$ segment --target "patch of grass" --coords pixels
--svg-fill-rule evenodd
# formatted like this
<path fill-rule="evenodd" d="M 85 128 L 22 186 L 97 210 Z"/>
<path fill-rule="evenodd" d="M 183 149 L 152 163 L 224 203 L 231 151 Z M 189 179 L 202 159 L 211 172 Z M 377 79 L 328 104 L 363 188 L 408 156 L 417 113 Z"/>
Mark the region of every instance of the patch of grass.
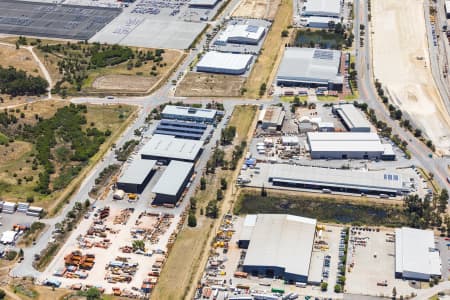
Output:
<path fill-rule="evenodd" d="M 296 96 L 282 96 L 281 95 L 280 100 L 283 102 L 289 102 L 289 103 L 294 101 L 294 99 Z M 302 96 L 298 96 L 297 97 L 303 102 L 308 100 L 308 96 L 307 95 L 303 95 Z"/>
<path fill-rule="evenodd" d="M 320 95 L 322 96 L 317 96 L 317 99 L 320 101 L 335 101 L 339 100 L 339 97 L 338 96 L 324 95 Z"/>
<path fill-rule="evenodd" d="M 359 92 L 358 90 L 354 90 L 353 94 L 346 95 L 344 96 L 344 100 L 355 100 L 359 99 Z"/>
<path fill-rule="evenodd" d="M 317 197 L 305 196 L 300 193 L 295 195 L 269 191 L 267 197 L 262 197 L 261 194 L 255 191 L 243 191 L 240 195 L 233 211 L 237 214 L 268 213 L 284 213 L 314 218 L 321 222 L 332 223 L 357 224 L 363 224 L 373 226 L 380 226 L 399 227 L 407 224 L 407 217 L 401 205 L 389 205 L 377 203 L 360 202 L 352 200 L 339 199 L 335 199 L 331 197 Z"/>
<path fill-rule="evenodd" d="M 246 137 L 248 131 L 253 121 L 255 115 L 258 108 L 256 105 L 241 105 L 239 106 L 235 106 L 233 113 L 229 122 L 228 126 L 235 126 L 237 130 L 237 138 L 241 140 Z"/>
<path fill-rule="evenodd" d="M 295 46 L 300 47 L 315 47 L 315 45 L 319 44 L 321 48 L 334 49 L 341 49 L 345 41 L 343 35 L 323 30 L 315 30 L 313 31 L 308 29 L 306 30 L 299 30 L 296 35 L 295 42 Z"/>
<path fill-rule="evenodd" d="M 0 145 L 5 144 L 9 142 L 9 138 L 7 136 L 0 132 Z"/>
<path fill-rule="evenodd" d="M 281 54 L 281 47 L 289 41 L 289 37 L 282 37 L 281 33 L 290 25 L 292 19 L 293 7 L 292 0 L 282 0 L 279 7 L 273 23 L 268 33 L 265 41 L 261 50 L 262 54 L 258 57 L 246 82 L 245 87 L 247 91 L 246 96 L 250 98 L 259 98 L 260 86 L 264 83 L 268 86 L 271 84 L 270 79 L 272 71 L 277 67 L 277 61 Z"/>

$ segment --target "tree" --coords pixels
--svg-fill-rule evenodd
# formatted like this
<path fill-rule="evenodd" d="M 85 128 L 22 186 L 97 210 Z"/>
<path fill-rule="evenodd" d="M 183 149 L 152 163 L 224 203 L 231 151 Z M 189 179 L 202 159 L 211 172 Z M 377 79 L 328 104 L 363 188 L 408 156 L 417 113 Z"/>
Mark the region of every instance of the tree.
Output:
<path fill-rule="evenodd" d="M 342 291 L 342 286 L 340 284 L 336 284 L 334 287 L 335 294 L 336 293 L 341 293 Z"/>
<path fill-rule="evenodd" d="M 203 177 L 201 177 L 200 182 L 200 188 L 201 190 L 205 190 L 206 188 L 206 179 Z"/>
<path fill-rule="evenodd" d="M 421 130 L 417 128 L 416 130 L 415 128 L 414 136 L 417 137 L 421 137 L 422 133 L 422 131 Z"/>
<path fill-rule="evenodd" d="M 141 136 L 141 131 L 139 129 L 135 129 L 134 131 L 134 135 L 137 136 Z"/>
<path fill-rule="evenodd" d="M 99 289 L 95 287 L 92 287 L 87 290 L 86 295 L 87 300 L 94 300 L 101 299 L 101 293 Z"/>
<path fill-rule="evenodd" d="M 227 188 L 227 182 L 226 178 L 221 178 L 221 188 L 222 190 L 226 190 Z"/>
<path fill-rule="evenodd" d="M 0 289 L 0 300 L 2 300 L 6 298 L 6 294 L 4 290 Z"/>
<path fill-rule="evenodd" d="M 447 206 L 449 198 L 449 195 L 447 189 L 442 189 L 441 194 L 440 192 L 439 198 L 438 211 L 441 213 L 445 213 Z"/>
<path fill-rule="evenodd" d="M 140 250 L 143 251 L 145 250 L 145 242 L 142 240 L 134 240 L 132 244 L 133 250 L 134 251 Z"/>
<path fill-rule="evenodd" d="M 327 291 L 328 287 L 328 283 L 326 282 L 322 282 L 320 286 L 322 292 L 323 290 L 323 292 Z"/>
<path fill-rule="evenodd" d="M 209 201 L 207 206 L 206 209 L 206 216 L 213 218 L 217 218 L 218 216 L 219 210 L 217 206 L 217 201 L 213 200 Z"/>
<path fill-rule="evenodd" d="M 392 298 L 395 299 L 396 299 L 397 293 L 396 287 L 394 286 L 392 290 Z"/>
<path fill-rule="evenodd" d="M 260 87 L 259 95 L 262 96 L 265 94 L 267 87 L 266 83 L 262 83 Z"/>
<path fill-rule="evenodd" d="M 265 189 L 264 184 L 261 189 L 261 195 L 262 197 L 266 197 L 267 195 L 267 191 Z"/>
<path fill-rule="evenodd" d="M 217 189 L 216 196 L 216 200 L 219 201 L 223 199 L 223 191 L 221 189 Z"/>
<path fill-rule="evenodd" d="M 196 217 L 194 212 L 190 211 L 192 212 L 189 212 L 188 221 L 188 226 L 191 227 L 196 227 L 197 223 Z"/>
<path fill-rule="evenodd" d="M 289 31 L 287 30 L 283 30 L 281 34 L 282 37 L 288 37 L 289 35 Z"/>

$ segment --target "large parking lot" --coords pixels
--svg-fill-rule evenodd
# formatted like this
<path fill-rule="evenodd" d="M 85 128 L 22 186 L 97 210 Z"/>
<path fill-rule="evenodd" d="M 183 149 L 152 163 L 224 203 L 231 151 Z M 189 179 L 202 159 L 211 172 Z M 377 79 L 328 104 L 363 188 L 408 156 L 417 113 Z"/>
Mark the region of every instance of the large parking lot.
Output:
<path fill-rule="evenodd" d="M 0 32 L 5 34 L 24 35 L 83 40 L 88 39 L 119 15 L 121 10 L 117 8 L 82 7 L 78 6 L 57 5 L 45 3 L 29 2 L 21 2 L 9 0 L 0 1 Z"/>
<path fill-rule="evenodd" d="M 189 0 L 183 0 L 182 1 L 172 0 L 164 1 L 160 0 L 137 0 L 124 8 L 122 14 L 92 38 L 90 42 L 113 43 L 124 45 L 143 47 L 156 48 L 187 49 L 195 39 L 207 25 L 207 21 L 213 17 L 223 2 L 221 1 L 213 8 L 193 8 L 188 6 Z"/>

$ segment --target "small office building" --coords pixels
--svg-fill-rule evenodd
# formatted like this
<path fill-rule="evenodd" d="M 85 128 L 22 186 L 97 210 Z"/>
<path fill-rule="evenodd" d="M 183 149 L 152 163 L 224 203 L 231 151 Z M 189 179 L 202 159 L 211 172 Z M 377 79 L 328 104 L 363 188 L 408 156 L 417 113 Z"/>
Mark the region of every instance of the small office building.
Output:
<path fill-rule="evenodd" d="M 161 115 L 163 119 L 172 119 L 186 121 L 190 121 L 204 123 L 213 123 L 217 114 L 217 111 L 212 109 L 208 109 L 189 107 L 182 106 L 166 105 L 162 111 Z"/>

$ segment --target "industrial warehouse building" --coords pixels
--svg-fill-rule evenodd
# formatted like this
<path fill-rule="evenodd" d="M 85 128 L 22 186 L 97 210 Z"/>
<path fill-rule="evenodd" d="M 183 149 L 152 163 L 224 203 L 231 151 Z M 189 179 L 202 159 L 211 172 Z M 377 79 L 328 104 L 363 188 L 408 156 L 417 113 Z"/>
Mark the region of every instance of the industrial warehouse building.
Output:
<path fill-rule="evenodd" d="M 290 282 L 307 282 L 314 239 L 316 226 L 316 220 L 292 215 L 280 214 L 260 214 L 256 215 L 248 215 L 245 220 L 243 230 L 237 245 L 247 250 L 243 265 L 243 270 L 256 276 L 277 277 L 281 277 Z"/>
<path fill-rule="evenodd" d="M 123 173 L 117 182 L 117 188 L 123 190 L 128 193 L 141 193 L 145 188 L 148 183 L 152 177 L 154 173 L 154 167 L 156 163 L 156 160 L 147 160 L 136 158 Z"/>
<path fill-rule="evenodd" d="M 269 107 L 265 107 L 260 111 L 259 118 L 258 122 L 261 123 L 261 127 L 265 129 L 272 128 L 277 130 L 281 130 L 285 117 L 285 112 L 282 107 L 278 106 L 267 106 Z"/>
<path fill-rule="evenodd" d="M 291 47 L 286 49 L 281 63 L 279 68 L 276 80 L 278 86 L 293 86 L 316 87 L 326 87 L 331 90 L 342 90 L 343 82 L 343 77 L 340 73 L 341 51 L 309 48 L 301 48 Z"/>
<path fill-rule="evenodd" d="M 182 106 L 166 105 L 161 113 L 162 118 L 167 119 L 171 119 L 189 121 L 204 123 L 213 123 L 217 114 L 217 111 L 212 109 L 207 109 L 188 107 Z"/>
<path fill-rule="evenodd" d="M 235 24 L 231 25 L 228 25 L 225 30 L 221 33 L 215 42 L 216 45 L 225 45 L 228 43 L 244 44 L 257 45 L 262 39 L 265 33 L 266 29 L 262 26 L 258 26 L 245 24 Z"/>
<path fill-rule="evenodd" d="M 172 160 L 191 162 L 196 161 L 201 154 L 203 142 L 195 140 L 182 139 L 167 135 L 155 134 L 148 143 L 144 146 L 140 152 L 142 159 L 147 159 L 156 160 L 168 164 Z"/>
<path fill-rule="evenodd" d="M 193 173 L 194 169 L 194 165 L 193 163 L 177 161 L 171 161 L 158 181 L 152 190 L 152 192 L 156 194 L 155 198 L 153 202 L 155 204 L 166 204 L 164 203 L 175 204 L 179 200 Z"/>
<path fill-rule="evenodd" d="M 446 17 L 449 18 L 450 18 L 450 1 L 445 1 L 445 5 Z"/>
<path fill-rule="evenodd" d="M 204 133 L 207 128 L 207 125 L 203 123 L 192 122 L 188 122 L 173 120 L 168 120 L 164 119 L 160 121 L 160 122 L 154 132 L 154 134 L 169 135 L 178 138 L 197 140 L 200 140 Z"/>
<path fill-rule="evenodd" d="M 302 15 L 305 16 L 330 17 L 339 18 L 341 14 L 341 0 L 308 0 L 304 5 Z"/>
<path fill-rule="evenodd" d="M 220 0 L 191 0 L 189 3 L 189 7 L 196 8 L 214 8 L 215 6 L 219 1 Z"/>
<path fill-rule="evenodd" d="M 330 27 L 330 23 L 338 24 L 341 21 L 337 18 L 325 17 L 311 16 L 305 18 L 306 23 L 302 25 L 312 28 L 316 28 L 329 29 Z"/>
<path fill-rule="evenodd" d="M 353 104 L 340 104 L 338 105 L 333 105 L 332 112 L 338 116 L 341 120 L 347 129 L 352 132 L 371 132 L 371 125 L 363 114 L 361 110 L 357 109 Z"/>
<path fill-rule="evenodd" d="M 241 75 L 245 73 L 249 70 L 252 60 L 253 56 L 249 54 L 244 54 L 226 53 L 214 51 L 210 51 L 205 54 L 201 59 L 197 65 L 197 71 L 200 72 L 214 73 L 234 75 Z"/>
<path fill-rule="evenodd" d="M 341 169 L 336 169 L 306 166 L 301 166 L 282 164 L 268 165 L 268 181 L 275 186 L 280 186 L 300 188 L 320 190 L 326 190 L 339 192 L 376 195 L 385 194 L 391 196 L 399 195 L 410 192 L 410 182 L 404 181 L 400 174 L 383 171 L 364 171 Z"/>
<path fill-rule="evenodd" d="M 441 277 L 441 262 L 439 252 L 436 248 L 434 234 L 432 230 L 425 230 L 403 227 L 395 230 L 395 277 L 412 280 L 420 280 L 429 281 L 431 277 L 436 276 Z"/>
<path fill-rule="evenodd" d="M 311 159 L 372 159 L 395 160 L 395 154 L 390 144 L 382 144 L 378 135 L 374 132 L 307 132 L 307 147 L 310 152 Z"/>

